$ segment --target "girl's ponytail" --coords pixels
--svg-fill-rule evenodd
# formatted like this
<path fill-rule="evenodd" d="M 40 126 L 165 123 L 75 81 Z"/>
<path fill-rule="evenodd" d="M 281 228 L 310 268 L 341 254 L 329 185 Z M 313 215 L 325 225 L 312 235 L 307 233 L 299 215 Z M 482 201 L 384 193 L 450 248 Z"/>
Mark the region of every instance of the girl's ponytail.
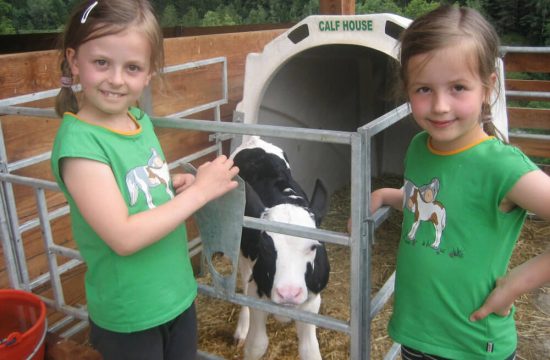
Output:
<path fill-rule="evenodd" d="M 481 118 L 481 122 L 485 133 L 491 136 L 495 136 L 496 137 L 505 143 L 508 143 L 506 139 L 496 126 L 494 123 L 490 104 L 485 101 L 482 105 Z"/>
<path fill-rule="evenodd" d="M 77 99 L 75 94 L 72 88 L 73 81 L 73 77 L 70 68 L 69 64 L 65 56 L 64 56 L 60 66 L 61 70 L 61 89 L 56 97 L 55 104 L 55 110 L 58 116 L 62 117 L 65 112 L 70 112 L 77 113 L 79 108 Z"/>

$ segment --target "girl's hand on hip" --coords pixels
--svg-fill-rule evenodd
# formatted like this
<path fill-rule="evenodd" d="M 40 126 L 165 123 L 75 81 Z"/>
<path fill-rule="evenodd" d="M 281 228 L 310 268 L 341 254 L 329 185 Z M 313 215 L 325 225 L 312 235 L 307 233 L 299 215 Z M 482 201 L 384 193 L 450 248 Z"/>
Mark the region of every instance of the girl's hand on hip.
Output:
<path fill-rule="evenodd" d="M 490 314 L 493 313 L 500 316 L 509 316 L 515 298 L 511 293 L 506 285 L 506 277 L 497 279 L 496 286 L 487 298 L 482 306 L 470 315 L 470 321 L 475 321 L 482 320 Z"/>

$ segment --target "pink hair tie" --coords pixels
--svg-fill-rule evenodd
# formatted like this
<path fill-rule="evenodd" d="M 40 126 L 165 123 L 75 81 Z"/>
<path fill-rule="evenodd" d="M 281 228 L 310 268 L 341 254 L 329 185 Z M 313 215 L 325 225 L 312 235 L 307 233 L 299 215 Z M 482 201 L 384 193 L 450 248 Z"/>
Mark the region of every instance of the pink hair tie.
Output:
<path fill-rule="evenodd" d="M 62 76 L 60 80 L 62 88 L 69 88 L 72 86 L 73 82 L 73 81 L 72 77 L 64 76 Z"/>

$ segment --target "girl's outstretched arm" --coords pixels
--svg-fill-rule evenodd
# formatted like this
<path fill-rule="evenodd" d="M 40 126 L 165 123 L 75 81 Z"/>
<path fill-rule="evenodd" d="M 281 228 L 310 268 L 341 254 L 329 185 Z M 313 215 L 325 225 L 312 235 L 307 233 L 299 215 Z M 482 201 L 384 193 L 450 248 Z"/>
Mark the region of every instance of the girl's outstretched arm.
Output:
<path fill-rule="evenodd" d="M 506 276 L 497 280 L 496 286 L 483 305 L 470 316 L 470 321 L 476 321 L 484 318 L 491 313 L 506 316 L 509 312 L 515 300 L 521 295 L 550 282 L 550 248 L 544 253 L 512 269 Z M 550 221 L 550 177 L 542 171 L 538 170 L 526 174 L 520 179 L 506 197 L 514 204 L 534 213 L 545 220 Z"/>
<path fill-rule="evenodd" d="M 238 168 L 233 165 L 233 161 L 222 155 L 211 162 L 207 162 L 199 167 L 194 182 L 190 179 L 182 179 L 185 185 L 179 184 L 183 189 L 171 201 L 150 210 L 131 215 L 128 212 L 127 206 L 118 187 L 110 167 L 103 163 L 81 158 L 65 158 L 62 162 L 62 176 L 68 190 L 85 219 L 98 234 L 117 254 L 124 256 L 132 254 L 164 237 L 208 202 L 237 187 L 237 183 L 233 178 L 238 174 Z"/>
<path fill-rule="evenodd" d="M 370 210 L 372 214 L 381 207 L 384 206 L 390 206 L 397 210 L 402 211 L 403 205 L 403 189 L 389 188 L 383 188 L 376 190 L 371 193 L 371 199 Z"/>
<path fill-rule="evenodd" d="M 371 193 L 370 210 L 371 214 L 374 214 L 377 210 L 383 206 L 390 206 L 398 210 L 402 211 L 403 197 L 403 189 L 389 188 L 382 188 L 376 190 Z M 351 233 L 351 217 L 348 221 L 347 226 L 348 233 Z"/>

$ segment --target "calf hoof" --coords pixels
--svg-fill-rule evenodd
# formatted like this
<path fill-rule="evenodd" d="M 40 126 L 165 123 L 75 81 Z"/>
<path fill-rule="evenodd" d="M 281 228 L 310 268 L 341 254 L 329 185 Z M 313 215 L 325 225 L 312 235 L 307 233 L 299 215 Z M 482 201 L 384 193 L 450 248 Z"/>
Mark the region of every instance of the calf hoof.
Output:
<path fill-rule="evenodd" d="M 245 339 L 241 339 L 241 338 L 234 337 L 234 344 L 238 349 L 239 347 L 239 349 L 243 347 L 245 343 Z"/>
<path fill-rule="evenodd" d="M 238 346 L 236 347 L 241 347 L 244 345 L 248 331 L 248 329 L 243 329 L 243 327 L 239 326 L 238 325 L 233 336 L 235 346 L 236 345 Z"/>

